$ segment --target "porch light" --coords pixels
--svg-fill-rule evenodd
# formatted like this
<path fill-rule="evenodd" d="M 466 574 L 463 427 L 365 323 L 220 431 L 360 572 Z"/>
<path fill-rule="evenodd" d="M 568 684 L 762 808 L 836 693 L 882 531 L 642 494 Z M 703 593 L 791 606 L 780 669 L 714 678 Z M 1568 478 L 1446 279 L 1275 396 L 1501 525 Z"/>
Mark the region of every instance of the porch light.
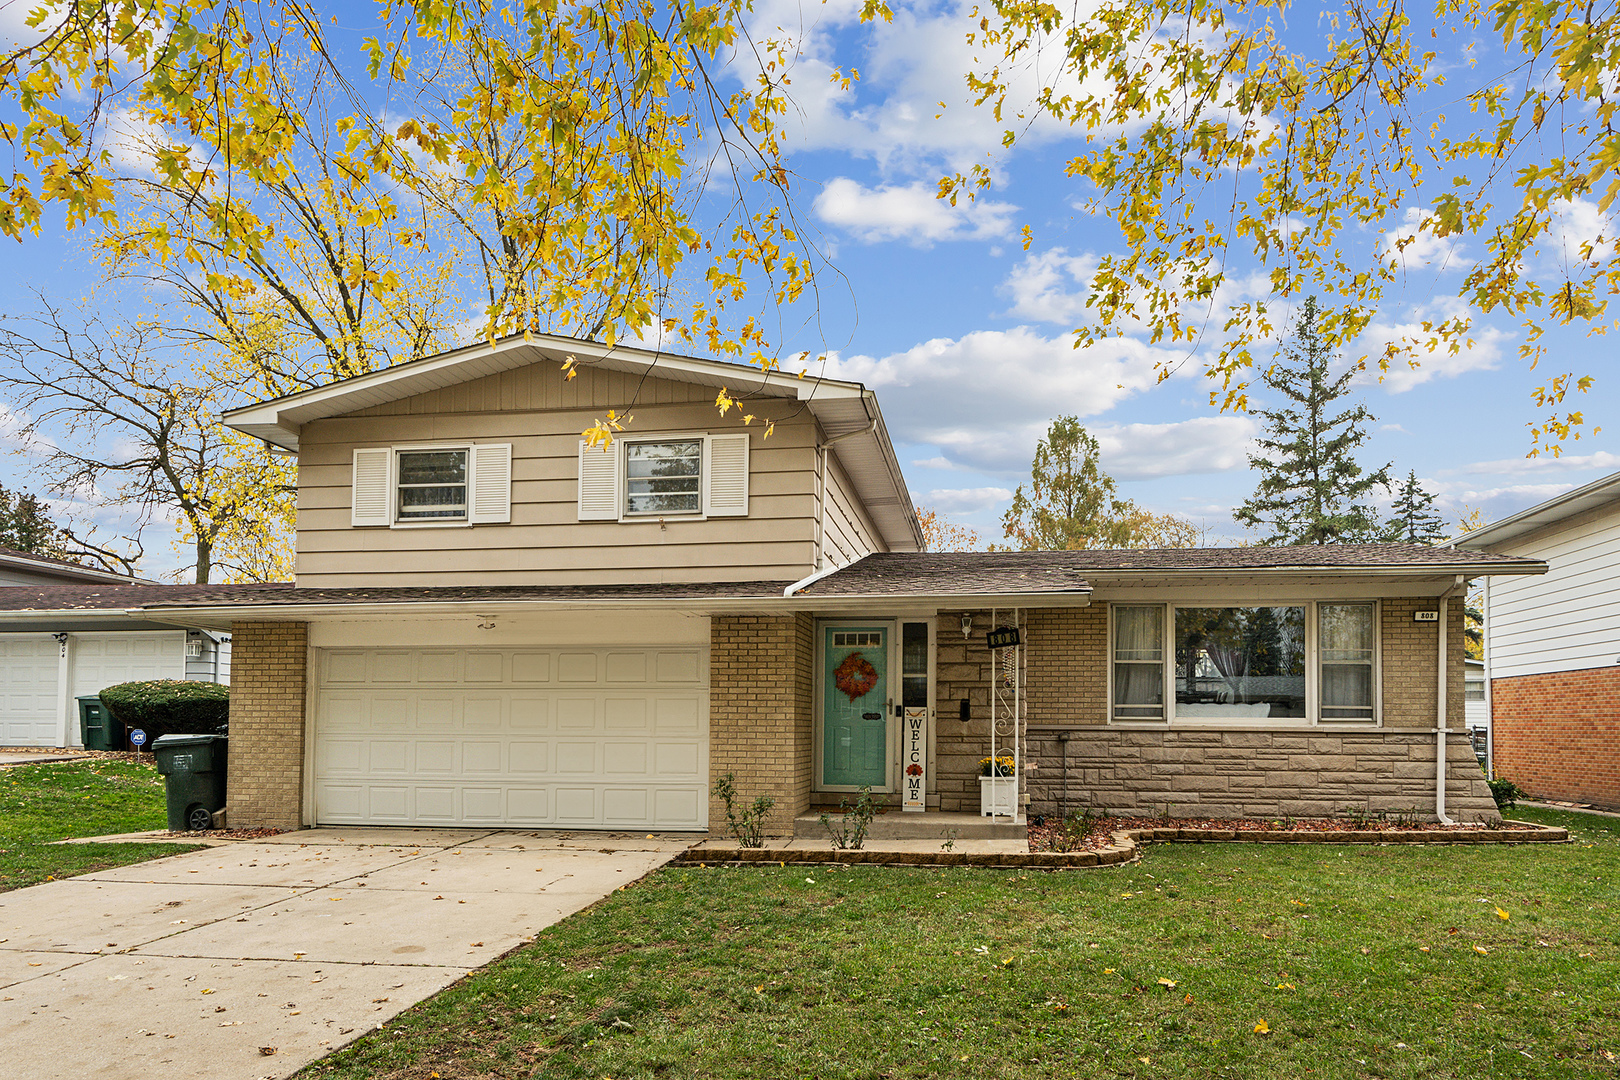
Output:
<path fill-rule="evenodd" d="M 973 617 L 971 613 L 964 613 L 961 617 L 960 624 L 963 637 L 967 639 L 972 635 Z"/>

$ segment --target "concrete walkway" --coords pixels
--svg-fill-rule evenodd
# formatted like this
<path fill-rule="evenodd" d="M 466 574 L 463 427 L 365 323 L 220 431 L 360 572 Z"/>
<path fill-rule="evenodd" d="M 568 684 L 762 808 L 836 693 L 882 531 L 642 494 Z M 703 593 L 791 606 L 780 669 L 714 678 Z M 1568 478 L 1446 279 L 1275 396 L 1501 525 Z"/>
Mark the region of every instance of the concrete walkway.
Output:
<path fill-rule="evenodd" d="M 318 829 L 204 850 L 0 894 L 0 1038 L 9 1071 L 18 1076 L 246 1080 L 282 1077 L 350 1041 L 570 915 L 669 861 L 690 844 L 690 837 L 469 830 Z"/>

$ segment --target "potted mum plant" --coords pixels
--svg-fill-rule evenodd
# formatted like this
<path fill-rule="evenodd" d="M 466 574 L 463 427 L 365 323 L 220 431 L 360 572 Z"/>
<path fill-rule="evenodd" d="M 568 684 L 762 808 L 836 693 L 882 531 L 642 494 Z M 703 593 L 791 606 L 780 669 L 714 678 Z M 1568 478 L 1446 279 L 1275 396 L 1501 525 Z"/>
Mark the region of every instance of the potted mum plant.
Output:
<path fill-rule="evenodd" d="M 1016 816 L 1018 784 L 1015 759 L 1009 753 L 981 759 L 980 768 L 981 816 Z"/>

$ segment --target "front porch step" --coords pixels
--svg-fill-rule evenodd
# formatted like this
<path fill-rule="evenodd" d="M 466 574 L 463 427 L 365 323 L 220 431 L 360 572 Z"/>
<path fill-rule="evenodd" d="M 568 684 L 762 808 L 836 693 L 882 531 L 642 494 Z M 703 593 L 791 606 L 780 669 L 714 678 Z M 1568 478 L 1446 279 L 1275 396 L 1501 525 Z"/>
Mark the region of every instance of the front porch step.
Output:
<path fill-rule="evenodd" d="M 914 840 L 1023 839 L 1027 834 L 1026 822 L 1022 816 L 1015 820 L 990 818 L 971 813 L 930 811 L 923 813 L 906 813 L 890 807 L 874 817 L 869 833 L 872 839 Z M 820 820 L 821 810 L 815 809 L 794 819 L 794 835 L 795 839 L 825 839 L 828 834 Z M 837 812 L 830 811 L 834 825 L 840 816 Z"/>

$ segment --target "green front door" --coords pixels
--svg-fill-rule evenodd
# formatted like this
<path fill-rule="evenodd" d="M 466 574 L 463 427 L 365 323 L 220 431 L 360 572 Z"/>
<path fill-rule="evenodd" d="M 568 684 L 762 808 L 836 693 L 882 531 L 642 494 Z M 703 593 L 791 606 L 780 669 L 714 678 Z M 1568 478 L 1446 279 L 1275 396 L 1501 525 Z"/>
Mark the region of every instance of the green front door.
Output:
<path fill-rule="evenodd" d="M 885 789 L 889 780 L 889 692 L 888 683 L 889 627 L 880 626 L 830 626 L 823 629 L 822 740 L 822 786 Z"/>

